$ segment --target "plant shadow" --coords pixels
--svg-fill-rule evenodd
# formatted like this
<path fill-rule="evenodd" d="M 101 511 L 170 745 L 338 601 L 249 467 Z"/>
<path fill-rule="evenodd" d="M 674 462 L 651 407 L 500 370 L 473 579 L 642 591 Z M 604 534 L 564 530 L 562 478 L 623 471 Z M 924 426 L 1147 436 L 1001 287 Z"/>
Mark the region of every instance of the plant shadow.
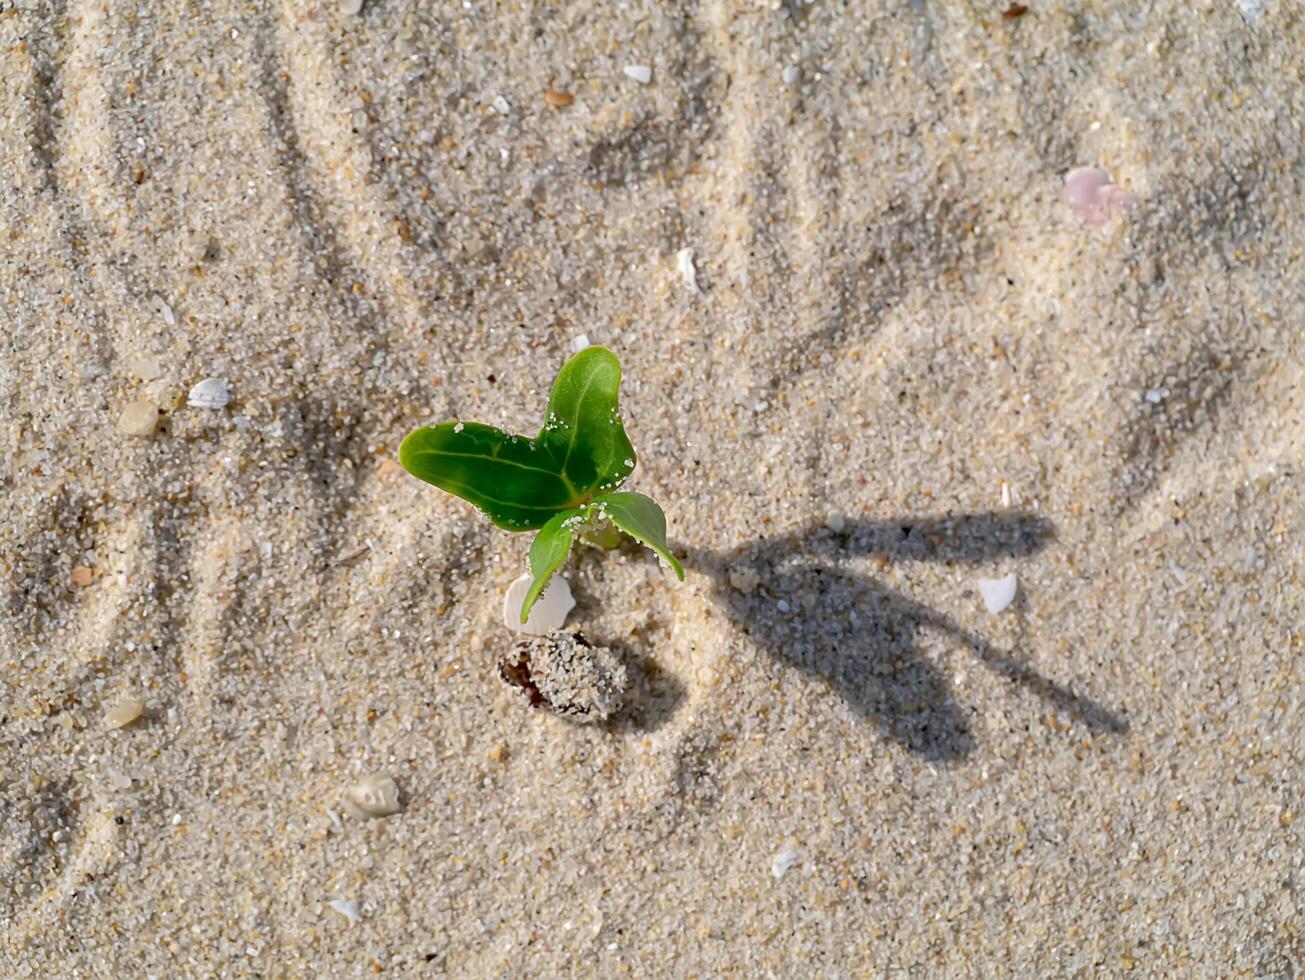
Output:
<path fill-rule="evenodd" d="M 871 575 L 846 569 L 847 558 L 870 555 L 880 567 L 900 561 L 929 561 L 962 566 L 1037 552 L 1052 538 L 1053 526 L 1043 518 L 1020 512 L 949 515 L 893 521 L 849 522 L 836 532 L 820 524 L 780 537 L 754 539 L 724 554 L 691 549 L 687 558 L 712 576 L 715 598 L 746 634 L 754 638 L 774 658 L 829 684 L 859 715 L 872 722 L 883 735 L 930 761 L 945 762 L 966 758 L 978 747 L 965 710 L 956 702 L 946 677 L 918 648 L 922 631 L 934 631 L 962 644 L 985 666 L 1095 732 L 1122 734 L 1129 730 L 1126 717 L 1056 682 L 933 609 L 904 596 Z"/>

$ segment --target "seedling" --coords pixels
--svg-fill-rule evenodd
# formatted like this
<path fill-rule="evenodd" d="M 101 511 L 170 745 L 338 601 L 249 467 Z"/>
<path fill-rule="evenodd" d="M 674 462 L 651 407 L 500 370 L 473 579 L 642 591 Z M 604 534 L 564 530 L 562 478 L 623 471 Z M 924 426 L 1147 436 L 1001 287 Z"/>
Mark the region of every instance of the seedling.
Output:
<path fill-rule="evenodd" d="M 519 616 L 522 624 L 553 574 L 565 560 L 577 535 L 611 531 L 605 521 L 654 550 L 683 581 L 683 568 L 667 547 L 665 514 L 651 498 L 635 492 L 617 491 L 636 466 L 636 455 L 625 432 L 617 406 L 621 372 L 617 357 L 605 347 L 589 346 L 568 360 L 553 383 L 543 427 L 533 439 L 480 423 L 448 422 L 418 429 L 406 437 L 399 450 L 399 462 L 411 474 L 469 502 L 486 513 L 495 525 L 512 533 L 539 529 L 528 553 L 532 580 Z"/>

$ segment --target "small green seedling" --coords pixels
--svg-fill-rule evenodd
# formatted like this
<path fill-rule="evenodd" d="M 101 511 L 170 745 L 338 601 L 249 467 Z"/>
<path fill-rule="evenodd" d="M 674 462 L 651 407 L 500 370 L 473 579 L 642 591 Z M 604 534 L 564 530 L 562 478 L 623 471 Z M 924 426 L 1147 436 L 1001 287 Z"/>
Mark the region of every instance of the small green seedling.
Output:
<path fill-rule="evenodd" d="M 443 423 L 418 429 L 406 437 L 399 450 L 399 462 L 410 474 L 468 501 L 486 513 L 497 527 L 513 532 L 539 529 L 528 554 L 532 581 L 519 615 L 522 624 L 553 574 L 565 560 L 577 535 L 594 533 L 600 541 L 607 522 L 654 550 L 684 580 L 683 568 L 666 545 L 666 516 L 655 502 L 641 493 L 616 491 L 636 467 L 636 455 L 626 435 L 617 407 L 621 370 L 616 356 L 605 347 L 589 346 L 568 360 L 553 383 L 543 427 L 533 439 L 479 423 Z"/>

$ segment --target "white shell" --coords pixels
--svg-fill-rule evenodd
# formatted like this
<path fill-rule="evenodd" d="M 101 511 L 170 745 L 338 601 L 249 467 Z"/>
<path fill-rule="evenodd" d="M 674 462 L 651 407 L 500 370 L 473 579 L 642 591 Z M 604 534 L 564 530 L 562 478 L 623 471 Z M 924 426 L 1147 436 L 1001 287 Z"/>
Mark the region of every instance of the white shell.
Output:
<path fill-rule="evenodd" d="M 690 248 L 683 248 L 677 252 L 677 269 L 692 293 L 697 295 L 700 291 L 697 281 L 696 269 L 694 263 L 694 250 Z"/>
<path fill-rule="evenodd" d="M 786 847 L 773 857 L 771 864 L 771 873 L 777 879 L 782 878 L 792 867 L 796 863 L 798 856 L 796 849 L 790 845 Z"/>
<path fill-rule="evenodd" d="M 628 65 L 623 67 L 623 73 L 629 78 L 641 84 L 647 85 L 650 81 L 652 76 L 652 70 L 650 66 L 644 65 Z"/>
<path fill-rule="evenodd" d="M 1016 575 L 1012 573 L 1000 579 L 980 579 L 977 583 L 983 601 L 988 611 L 992 614 L 998 614 L 1005 610 L 1011 603 L 1016 595 L 1017 585 Z"/>
<path fill-rule="evenodd" d="M 356 923 L 360 921 L 361 917 L 358 907 L 358 903 L 354 900 L 350 899 L 331 899 L 326 904 L 331 908 L 348 919 L 352 923 Z"/>
<path fill-rule="evenodd" d="M 378 818 L 392 815 L 400 811 L 399 790 L 394 780 L 387 776 L 368 775 L 362 778 L 345 792 L 344 797 L 345 806 L 349 813 L 356 818 Z"/>
<path fill-rule="evenodd" d="M 230 390 L 222 380 L 217 378 L 207 378 L 197 384 L 190 389 L 187 402 L 190 407 L 203 408 L 217 410 L 224 408 L 231 400 Z"/>
<path fill-rule="evenodd" d="M 520 623 L 520 610 L 533 578 L 528 573 L 514 581 L 504 597 L 503 613 L 504 623 L 510 630 L 535 635 L 543 635 L 562 627 L 575 602 L 566 579 L 556 573 L 532 607 L 525 624 Z"/>

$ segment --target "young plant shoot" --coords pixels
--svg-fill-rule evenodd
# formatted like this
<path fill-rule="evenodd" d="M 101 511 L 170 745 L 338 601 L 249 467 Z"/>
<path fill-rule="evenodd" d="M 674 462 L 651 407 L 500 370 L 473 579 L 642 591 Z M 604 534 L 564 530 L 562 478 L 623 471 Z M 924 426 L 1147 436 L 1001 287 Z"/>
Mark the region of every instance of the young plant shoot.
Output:
<path fill-rule="evenodd" d="M 528 553 L 532 580 L 519 616 L 522 624 L 553 574 L 565 560 L 577 534 L 605 529 L 604 520 L 655 551 L 683 581 L 684 570 L 667 546 L 665 514 L 651 498 L 635 492 L 618 491 L 637 463 L 617 408 L 621 371 L 616 355 L 602 346 L 588 346 L 568 360 L 553 383 L 543 427 L 534 438 L 509 434 L 493 426 L 471 422 L 443 423 L 418 429 L 406 437 L 399 450 L 400 465 L 416 477 L 469 502 L 486 513 L 495 525 L 512 533 L 539 529 Z"/>

